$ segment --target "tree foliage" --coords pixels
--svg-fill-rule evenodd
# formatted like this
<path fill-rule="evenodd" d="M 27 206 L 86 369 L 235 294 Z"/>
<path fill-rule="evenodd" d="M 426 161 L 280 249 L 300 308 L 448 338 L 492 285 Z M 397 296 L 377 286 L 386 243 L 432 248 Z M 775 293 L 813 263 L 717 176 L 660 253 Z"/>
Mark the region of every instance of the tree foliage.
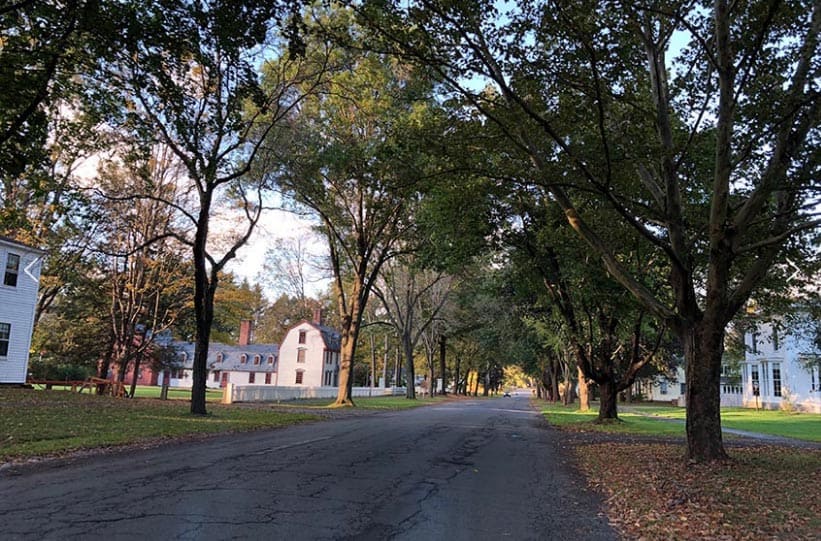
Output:
<path fill-rule="evenodd" d="M 779 259 L 812 238 L 804 232 L 817 230 L 818 68 L 821 8 L 817 2 L 752 2 L 740 4 L 719 0 L 702 6 L 673 1 L 629 6 L 619 2 L 565 2 L 556 0 L 498 5 L 492 2 L 463 3 L 431 0 L 414 3 L 367 3 L 359 12 L 382 44 L 431 68 L 503 134 L 510 148 L 531 164 L 535 181 L 544 187 L 576 233 L 602 261 L 603 267 L 653 315 L 666 322 L 680 337 L 687 358 L 688 456 L 695 461 L 725 458 L 720 428 L 719 375 L 724 328 L 768 276 L 780 273 Z M 667 287 L 658 290 L 620 260 L 628 247 L 605 242 L 606 225 L 595 222 L 584 204 L 592 194 L 639 234 L 646 254 L 662 258 L 667 269 Z M 673 37 L 683 34 L 689 42 L 678 54 L 670 49 Z M 477 92 L 470 82 L 478 79 L 493 86 L 494 92 Z"/>

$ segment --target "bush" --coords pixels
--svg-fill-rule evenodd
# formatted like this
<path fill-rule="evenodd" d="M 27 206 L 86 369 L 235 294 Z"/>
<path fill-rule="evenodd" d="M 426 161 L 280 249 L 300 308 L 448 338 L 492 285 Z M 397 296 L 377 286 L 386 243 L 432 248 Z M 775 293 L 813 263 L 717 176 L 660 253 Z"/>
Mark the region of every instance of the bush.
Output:
<path fill-rule="evenodd" d="M 73 380 L 83 380 L 95 374 L 91 367 L 61 362 L 56 359 L 45 357 L 41 358 L 39 357 L 30 359 L 29 366 L 29 374 L 31 378 L 60 381 Z"/>

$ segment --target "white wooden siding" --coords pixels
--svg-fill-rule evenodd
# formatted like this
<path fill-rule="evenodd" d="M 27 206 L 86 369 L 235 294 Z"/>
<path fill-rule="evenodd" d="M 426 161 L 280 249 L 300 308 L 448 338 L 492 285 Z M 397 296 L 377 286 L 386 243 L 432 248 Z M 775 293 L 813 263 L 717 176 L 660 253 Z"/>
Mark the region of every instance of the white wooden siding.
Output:
<path fill-rule="evenodd" d="M 39 252 L 12 244 L 8 244 L 0 240 L 0 322 L 11 324 L 11 332 L 8 355 L 0 358 L 0 383 L 25 383 L 26 379 L 29 354 L 37 298 L 42 257 Z M 5 273 L 6 259 L 9 252 L 17 254 L 21 256 L 17 285 L 13 287 L 3 285 L 3 277 Z"/>

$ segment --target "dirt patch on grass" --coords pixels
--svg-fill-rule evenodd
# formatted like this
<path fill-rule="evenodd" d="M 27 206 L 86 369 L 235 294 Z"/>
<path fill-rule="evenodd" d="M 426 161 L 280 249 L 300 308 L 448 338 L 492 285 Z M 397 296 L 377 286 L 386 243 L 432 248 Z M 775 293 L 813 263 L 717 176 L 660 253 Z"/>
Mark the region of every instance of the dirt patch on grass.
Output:
<path fill-rule="evenodd" d="M 763 539 L 818 540 L 821 534 L 821 451 L 735 441 L 727 445 L 730 461 L 708 464 L 689 464 L 684 458 L 684 443 L 667 438 L 648 438 L 575 433 L 567 435 L 580 468 L 587 478 L 590 486 L 605 495 L 607 515 L 612 525 L 627 540 L 730 540 Z"/>

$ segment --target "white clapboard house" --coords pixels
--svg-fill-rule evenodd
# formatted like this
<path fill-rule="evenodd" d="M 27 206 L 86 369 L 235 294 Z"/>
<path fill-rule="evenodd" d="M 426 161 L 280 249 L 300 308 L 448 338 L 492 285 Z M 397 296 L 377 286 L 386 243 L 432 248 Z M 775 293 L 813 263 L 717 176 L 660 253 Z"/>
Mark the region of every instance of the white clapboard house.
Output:
<path fill-rule="evenodd" d="M 5 237 L 0 237 L 0 384 L 24 384 L 27 378 L 28 364 L 38 292 L 41 267 L 45 253 L 38 249 L 30 247 Z"/>

